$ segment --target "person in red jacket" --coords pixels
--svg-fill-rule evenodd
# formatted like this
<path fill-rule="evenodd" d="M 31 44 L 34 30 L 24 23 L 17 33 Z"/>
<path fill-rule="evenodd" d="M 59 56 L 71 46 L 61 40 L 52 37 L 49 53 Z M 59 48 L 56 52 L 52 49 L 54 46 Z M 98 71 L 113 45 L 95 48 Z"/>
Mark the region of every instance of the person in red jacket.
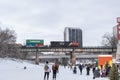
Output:
<path fill-rule="evenodd" d="M 56 80 L 56 75 L 58 71 L 58 65 L 59 64 L 55 63 L 52 65 L 53 76 L 53 80 Z"/>

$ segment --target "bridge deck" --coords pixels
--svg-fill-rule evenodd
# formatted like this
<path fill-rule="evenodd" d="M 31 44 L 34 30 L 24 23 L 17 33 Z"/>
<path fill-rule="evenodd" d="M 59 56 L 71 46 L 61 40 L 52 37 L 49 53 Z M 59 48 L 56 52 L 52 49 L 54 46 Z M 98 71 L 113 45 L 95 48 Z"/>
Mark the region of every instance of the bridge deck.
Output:
<path fill-rule="evenodd" d="M 21 47 L 21 51 L 26 52 L 37 52 L 35 51 L 42 52 L 73 52 L 71 51 L 78 52 L 87 52 L 100 53 L 113 53 L 117 51 L 117 49 L 116 48 L 112 48 L 98 47 L 85 47 L 81 48 L 77 47 L 71 48 L 67 47 L 69 48 L 59 47 L 53 47 L 55 48 L 51 47 Z"/>

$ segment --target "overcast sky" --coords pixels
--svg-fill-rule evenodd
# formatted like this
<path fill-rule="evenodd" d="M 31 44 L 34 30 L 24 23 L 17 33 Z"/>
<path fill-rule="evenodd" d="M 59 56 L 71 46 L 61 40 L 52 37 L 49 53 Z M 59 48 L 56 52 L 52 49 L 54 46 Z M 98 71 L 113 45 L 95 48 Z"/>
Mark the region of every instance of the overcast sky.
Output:
<path fill-rule="evenodd" d="M 2 24 L 6 26 L 11 29 L 15 30 L 15 31 L 17 35 L 17 43 L 25 43 L 25 40 L 28 39 L 44 39 L 45 44 L 49 44 L 51 40 L 52 41 L 63 41 L 63 36 L 64 28 L 67 27 L 76 27 L 82 29 L 83 33 L 83 46 L 99 46 L 101 45 L 102 37 L 106 32 L 112 32 L 113 26 L 117 25 L 116 18 L 120 16 L 120 0 L 0 0 L 0 24 Z"/>

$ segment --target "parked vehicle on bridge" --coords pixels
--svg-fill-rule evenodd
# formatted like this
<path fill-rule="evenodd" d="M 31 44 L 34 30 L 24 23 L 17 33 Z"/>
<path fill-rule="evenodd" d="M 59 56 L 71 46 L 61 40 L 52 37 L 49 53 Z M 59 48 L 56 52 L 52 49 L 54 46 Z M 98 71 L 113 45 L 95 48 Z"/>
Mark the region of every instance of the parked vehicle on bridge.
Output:
<path fill-rule="evenodd" d="M 50 47 L 78 47 L 78 43 L 74 42 L 64 41 L 51 41 L 50 43 Z"/>

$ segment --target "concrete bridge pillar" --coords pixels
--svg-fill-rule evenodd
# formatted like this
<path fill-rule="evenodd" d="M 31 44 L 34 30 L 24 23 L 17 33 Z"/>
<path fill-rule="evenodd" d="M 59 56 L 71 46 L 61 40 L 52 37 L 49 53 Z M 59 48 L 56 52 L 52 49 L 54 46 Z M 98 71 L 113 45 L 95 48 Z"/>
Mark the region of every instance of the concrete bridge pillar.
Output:
<path fill-rule="evenodd" d="M 39 53 L 40 52 L 36 51 L 35 58 L 35 64 L 39 65 Z"/>
<path fill-rule="evenodd" d="M 76 59 L 74 51 L 70 52 L 70 62 L 71 66 L 75 65 L 76 63 Z"/>

